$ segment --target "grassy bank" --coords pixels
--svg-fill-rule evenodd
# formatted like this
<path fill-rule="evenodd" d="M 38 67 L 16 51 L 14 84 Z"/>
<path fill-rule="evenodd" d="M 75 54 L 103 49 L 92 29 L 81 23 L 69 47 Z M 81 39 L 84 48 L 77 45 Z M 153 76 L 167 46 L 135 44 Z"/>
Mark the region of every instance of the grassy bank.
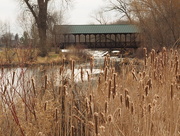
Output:
<path fill-rule="evenodd" d="M 66 60 L 67 64 L 70 60 L 75 60 L 79 62 L 83 62 L 88 60 L 91 56 L 80 50 L 78 50 L 72 47 L 68 48 L 69 52 L 62 52 L 60 51 L 57 55 L 54 50 L 47 53 L 49 54 L 45 57 L 42 57 L 38 56 L 38 51 L 37 49 L 25 48 L 1 48 L 0 57 L 0 65 L 1 67 L 24 66 L 39 65 L 48 65 L 53 63 L 54 64 L 61 64 L 64 58 L 66 58 Z"/>
<path fill-rule="evenodd" d="M 111 61 L 109 57 L 105 57 L 104 64 L 102 68 L 103 72 L 101 73 L 96 81 L 92 81 L 93 77 L 93 70 L 94 65 L 93 58 L 90 62 L 90 68 L 92 72 L 80 72 L 81 78 L 81 83 L 75 83 L 74 79 L 78 76 L 74 74 L 74 68 L 77 61 L 71 61 L 68 66 L 63 63 L 59 67 L 59 72 L 47 77 L 46 73 L 42 78 L 42 86 L 32 77 L 22 81 L 18 78 L 22 89 L 22 93 L 19 93 L 19 88 L 14 82 L 15 73 L 11 74 L 11 80 L 6 77 L 5 81 L 9 81 L 1 84 L 0 97 L 0 135 L 5 136 L 9 135 L 16 136 L 52 136 L 50 135 L 59 136 L 179 136 L 180 132 L 180 85 L 179 54 L 177 50 L 167 50 L 164 48 L 158 55 L 154 49 L 148 55 L 146 49 L 144 49 L 144 59 L 142 68 L 140 69 L 133 63 L 125 63 L 120 65 L 119 72 L 115 71 L 114 62 Z M 63 75 L 67 72 L 67 68 L 71 68 L 71 77 L 68 78 Z M 57 73 L 61 76 L 60 81 L 56 77 Z M 88 81 L 83 81 L 86 74 L 88 77 Z M 1 69 L 1 79 L 2 81 L 3 73 Z M 54 84 L 58 80 L 58 84 Z"/>

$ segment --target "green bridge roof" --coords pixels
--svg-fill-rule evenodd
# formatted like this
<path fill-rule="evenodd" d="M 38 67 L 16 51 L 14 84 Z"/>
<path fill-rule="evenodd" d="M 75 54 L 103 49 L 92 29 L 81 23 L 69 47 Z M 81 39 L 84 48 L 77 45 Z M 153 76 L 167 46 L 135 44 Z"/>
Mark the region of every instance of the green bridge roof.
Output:
<path fill-rule="evenodd" d="M 121 24 L 119 25 L 55 25 L 54 28 L 55 34 L 118 34 L 122 33 L 126 34 L 131 33 L 139 33 L 139 28 L 138 30 L 137 26 L 128 24 Z"/>

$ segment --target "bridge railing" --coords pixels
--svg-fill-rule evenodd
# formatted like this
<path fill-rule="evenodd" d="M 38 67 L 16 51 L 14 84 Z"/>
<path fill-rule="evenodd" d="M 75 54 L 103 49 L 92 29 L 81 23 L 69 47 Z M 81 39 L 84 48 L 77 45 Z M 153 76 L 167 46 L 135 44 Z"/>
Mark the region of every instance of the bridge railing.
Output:
<path fill-rule="evenodd" d="M 80 45 L 84 48 L 138 48 L 140 46 L 140 42 L 135 42 L 135 41 L 133 42 L 77 42 L 79 43 L 71 42 L 61 43 L 59 44 L 60 48 L 65 48 L 72 45 L 77 46 L 75 45 Z"/>

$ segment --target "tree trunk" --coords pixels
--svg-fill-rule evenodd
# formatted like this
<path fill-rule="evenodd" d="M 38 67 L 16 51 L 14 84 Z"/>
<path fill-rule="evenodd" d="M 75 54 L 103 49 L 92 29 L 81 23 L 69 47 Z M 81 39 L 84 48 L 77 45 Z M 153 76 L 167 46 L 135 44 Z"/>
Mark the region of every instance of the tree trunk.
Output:
<path fill-rule="evenodd" d="M 47 55 L 48 51 L 47 53 L 47 37 L 46 33 L 47 25 L 46 20 L 47 22 L 47 6 L 48 0 L 42 1 L 43 0 L 38 0 L 39 9 L 39 13 L 37 22 L 38 26 L 39 38 L 40 38 L 39 45 L 40 52 L 39 55 L 43 57 Z"/>

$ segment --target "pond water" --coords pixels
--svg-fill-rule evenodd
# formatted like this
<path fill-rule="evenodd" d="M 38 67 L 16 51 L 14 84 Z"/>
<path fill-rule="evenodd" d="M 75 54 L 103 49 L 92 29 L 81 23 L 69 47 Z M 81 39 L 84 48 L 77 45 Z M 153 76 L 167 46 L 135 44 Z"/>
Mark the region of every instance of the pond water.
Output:
<path fill-rule="evenodd" d="M 36 67 L 12 68 L 2 68 L 0 71 L 0 84 L 1 92 L 3 92 L 6 85 L 6 88 L 16 89 L 17 92 L 24 89 L 25 88 L 32 87 L 32 78 L 36 85 L 40 87 L 44 85 L 44 78 L 46 74 L 48 81 L 52 81 L 52 79 L 55 86 L 57 85 L 58 86 L 62 80 L 66 78 L 67 80 L 71 78 L 72 77 L 72 73 L 71 66 L 67 65 L 68 66 L 65 66 L 63 74 L 60 74 L 60 66 L 40 66 Z M 87 81 L 88 79 L 88 74 L 91 74 L 93 79 L 97 77 L 97 75 L 101 73 L 104 63 L 104 56 L 109 53 L 106 51 L 84 50 L 87 52 L 92 55 L 93 55 L 94 59 L 94 67 L 92 71 L 90 69 L 90 62 L 77 65 L 75 63 L 74 76 L 74 81 L 77 82 L 81 81 L 82 79 L 81 73 L 83 72 L 83 81 Z M 116 62 L 121 60 L 117 57 L 111 57 L 112 60 L 113 58 Z"/>

